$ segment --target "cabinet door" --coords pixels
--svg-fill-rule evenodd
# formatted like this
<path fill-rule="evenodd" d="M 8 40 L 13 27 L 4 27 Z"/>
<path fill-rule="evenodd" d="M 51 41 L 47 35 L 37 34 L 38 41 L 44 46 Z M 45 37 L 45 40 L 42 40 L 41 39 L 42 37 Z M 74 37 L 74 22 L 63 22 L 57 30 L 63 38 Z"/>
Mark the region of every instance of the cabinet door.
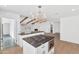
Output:
<path fill-rule="evenodd" d="M 39 47 L 37 49 L 37 54 L 47 54 L 48 52 L 48 42 L 44 44 L 43 44 Z"/>
<path fill-rule="evenodd" d="M 23 40 L 23 53 L 26 54 L 35 54 L 36 52 L 35 48 L 34 47 Z"/>

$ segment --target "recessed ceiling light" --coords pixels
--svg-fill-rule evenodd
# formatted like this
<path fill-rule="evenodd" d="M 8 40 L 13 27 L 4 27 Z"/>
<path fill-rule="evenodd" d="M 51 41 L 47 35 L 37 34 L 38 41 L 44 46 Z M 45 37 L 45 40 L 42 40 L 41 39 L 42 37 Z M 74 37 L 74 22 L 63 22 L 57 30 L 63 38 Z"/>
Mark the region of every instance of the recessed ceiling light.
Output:
<path fill-rule="evenodd" d="M 76 11 L 76 9 L 72 9 L 72 11 Z"/>

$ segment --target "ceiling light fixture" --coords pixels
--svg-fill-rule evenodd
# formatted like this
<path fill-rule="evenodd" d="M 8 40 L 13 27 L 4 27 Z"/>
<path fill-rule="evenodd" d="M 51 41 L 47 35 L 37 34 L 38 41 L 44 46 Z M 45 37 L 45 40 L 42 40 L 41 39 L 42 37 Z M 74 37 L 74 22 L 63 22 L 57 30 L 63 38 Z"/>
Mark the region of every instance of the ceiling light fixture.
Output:
<path fill-rule="evenodd" d="M 41 5 L 37 6 L 38 10 L 38 11 L 35 16 L 35 17 L 32 18 L 36 20 L 32 23 L 32 24 L 45 22 L 47 21 L 46 16 L 42 10 L 42 6 Z"/>

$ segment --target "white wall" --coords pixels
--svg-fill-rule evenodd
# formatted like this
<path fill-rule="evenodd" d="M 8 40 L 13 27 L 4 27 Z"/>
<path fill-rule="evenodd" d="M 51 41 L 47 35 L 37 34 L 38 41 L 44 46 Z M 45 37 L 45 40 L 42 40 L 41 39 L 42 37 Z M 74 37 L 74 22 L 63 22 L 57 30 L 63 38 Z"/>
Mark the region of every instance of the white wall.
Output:
<path fill-rule="evenodd" d="M 45 22 L 40 24 L 35 24 L 32 26 L 32 30 L 33 32 L 35 28 L 36 30 L 36 27 L 39 31 L 43 31 L 49 33 L 50 31 L 50 23 L 49 22 Z"/>
<path fill-rule="evenodd" d="M 0 20 L 0 39 L 1 37 L 1 28 L 2 30 L 1 26 L 2 28 L 1 24 L 2 20 L 1 22 L 1 17 Z"/>
<path fill-rule="evenodd" d="M 2 18 L 3 30 L 3 34 L 10 34 L 14 39 L 14 31 L 15 33 L 14 28 L 15 22 L 14 24 L 14 19 L 3 18 L 2 16 L 1 20 Z M 10 25 L 5 25 L 8 24 Z"/>
<path fill-rule="evenodd" d="M 10 34 L 10 23 L 4 23 L 3 26 L 3 35 L 8 34 Z"/>
<path fill-rule="evenodd" d="M 61 36 L 61 40 L 70 41 L 68 42 L 78 43 L 79 45 L 79 16 L 71 16 L 73 17 L 62 18 L 61 21 L 60 30 Z"/>

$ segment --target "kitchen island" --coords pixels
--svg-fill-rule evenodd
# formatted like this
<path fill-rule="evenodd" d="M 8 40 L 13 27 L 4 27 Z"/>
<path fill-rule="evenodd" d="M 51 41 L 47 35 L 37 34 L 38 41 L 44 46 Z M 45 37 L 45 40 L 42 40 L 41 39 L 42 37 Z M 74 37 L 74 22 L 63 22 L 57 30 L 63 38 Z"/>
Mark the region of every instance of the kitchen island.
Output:
<path fill-rule="evenodd" d="M 44 32 L 33 32 L 29 33 L 21 33 L 18 35 L 18 39 L 17 42 L 18 40 L 17 44 L 21 47 L 23 48 L 23 38 L 26 38 L 38 35 L 44 35 Z"/>
<path fill-rule="evenodd" d="M 43 35 L 37 35 L 35 36 L 30 37 L 26 38 L 28 37 L 24 38 L 23 39 L 23 53 L 26 54 L 47 54 L 49 51 L 49 43 L 52 39 L 53 40 L 54 37 Z"/>

